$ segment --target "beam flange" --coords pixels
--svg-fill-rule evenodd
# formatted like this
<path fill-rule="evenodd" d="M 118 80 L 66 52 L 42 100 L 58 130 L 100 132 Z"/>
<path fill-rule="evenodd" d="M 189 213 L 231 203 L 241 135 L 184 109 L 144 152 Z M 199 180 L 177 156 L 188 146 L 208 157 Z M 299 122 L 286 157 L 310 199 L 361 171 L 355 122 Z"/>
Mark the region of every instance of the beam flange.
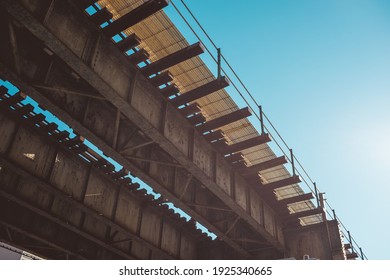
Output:
<path fill-rule="evenodd" d="M 173 105 L 177 106 L 177 107 L 196 100 L 222 89 L 229 85 L 229 81 L 226 77 L 222 77 L 220 78 L 215 80 L 182 94 L 171 101 Z"/>
<path fill-rule="evenodd" d="M 128 13 L 124 15 L 103 29 L 103 33 L 110 37 L 115 35 L 138 23 L 152 15 L 168 5 L 168 0 L 149 0 Z"/>
<path fill-rule="evenodd" d="M 247 117 L 251 115 L 251 113 L 248 107 L 246 107 L 225 115 L 214 119 L 207 122 L 203 125 L 198 127 L 197 129 L 202 133 L 216 129 L 223 126 L 237 121 Z"/>
<path fill-rule="evenodd" d="M 204 52 L 204 48 L 202 44 L 198 42 L 198 43 L 193 44 L 182 49 L 174 53 L 168 55 L 142 68 L 141 67 L 141 71 L 146 77 L 164 70 L 175 65 L 187 60 L 203 53 Z"/>

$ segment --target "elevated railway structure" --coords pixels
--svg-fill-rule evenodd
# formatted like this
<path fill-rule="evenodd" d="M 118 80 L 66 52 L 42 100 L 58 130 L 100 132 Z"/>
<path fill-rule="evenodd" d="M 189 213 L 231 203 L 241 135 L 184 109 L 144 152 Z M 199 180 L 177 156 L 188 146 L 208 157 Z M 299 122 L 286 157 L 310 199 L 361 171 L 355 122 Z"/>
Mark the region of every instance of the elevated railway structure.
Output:
<path fill-rule="evenodd" d="M 277 157 L 267 143 L 273 140 L 266 132 L 259 133 L 247 119 L 253 113 L 247 108 L 239 108 L 225 90 L 230 81 L 224 76 L 215 77 L 198 56 L 205 51 L 201 43 L 189 44 L 162 10 L 169 3 L 164 0 L 108 0 L 96 2 L 89 0 L 24 0 L 16 1 L 0 0 L 0 78 L 18 88 L 13 94 L 4 84 L 0 90 L 0 240 L 45 258 L 66 259 L 275 259 L 290 257 L 301 258 L 306 255 L 321 259 L 348 259 L 358 257 L 343 241 L 337 221 L 327 220 L 322 203 L 317 205 L 312 202 L 313 193 L 304 193 L 299 186 L 301 179 L 295 173 L 291 175 L 285 167 L 286 157 Z M 71 127 L 73 134 L 63 130 L 55 119 L 41 113 L 37 108 L 48 111 Z M 134 179 L 139 178 L 161 196 L 149 195 Z M 197 221 L 217 236 L 212 238 L 196 227 Z M 188 221 L 176 212 L 186 212 L 192 218 Z M 86 140 L 94 144 L 103 154 L 92 148 Z M 178 211 L 167 206 L 172 202 Z M 31 100 L 40 105 L 34 107 Z"/>

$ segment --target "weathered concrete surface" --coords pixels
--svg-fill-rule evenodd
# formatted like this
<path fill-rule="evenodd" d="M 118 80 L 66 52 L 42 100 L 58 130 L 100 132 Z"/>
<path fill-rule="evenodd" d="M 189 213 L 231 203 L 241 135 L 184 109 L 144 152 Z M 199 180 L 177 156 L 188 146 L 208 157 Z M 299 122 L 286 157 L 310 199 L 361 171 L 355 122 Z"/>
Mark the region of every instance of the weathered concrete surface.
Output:
<path fill-rule="evenodd" d="M 54 27 L 56 14 L 61 16 L 66 1 L 61 1 L 61 4 L 55 4 L 45 18 L 45 25 L 54 33 L 55 37 L 15 4 L 5 1 L 8 10 L 17 18 L 23 13 L 23 18 L 19 18 L 22 24 L 25 20 L 27 29 L 42 40 L 45 45 L 53 51 L 78 74 L 110 101 L 127 118 L 122 121 L 135 123 L 149 138 L 158 143 L 161 148 L 177 161 L 200 182 L 232 209 L 257 232 L 278 249 L 283 250 L 283 240 L 282 231 L 276 231 L 278 217 L 268 205 L 259 197 L 262 207 L 257 210 L 246 211 L 235 200 L 231 186 L 240 185 L 226 178 L 226 174 L 232 174 L 231 166 L 216 161 L 218 157 L 208 143 L 199 135 L 179 116 L 172 118 L 169 125 L 181 135 L 190 135 L 182 141 L 172 140 L 174 133 L 162 125 L 161 121 L 177 114 L 176 109 L 166 103 L 142 76 L 134 80 L 135 69 L 123 61 L 121 54 L 104 38 L 99 39 L 95 29 L 81 17 L 61 19 L 61 26 Z M 112 141 L 110 133 L 103 135 L 102 127 L 112 127 L 112 118 L 106 118 L 111 120 L 110 125 L 104 125 L 100 122 L 92 122 L 88 123 L 89 130 L 103 138 L 105 143 L 111 145 Z M 71 49 L 67 48 L 75 38 L 85 35 L 83 30 L 77 31 L 69 25 L 78 25 L 82 22 L 83 28 L 91 28 L 87 34 L 89 40 L 84 38 Z M 150 184 L 180 206 L 182 203 L 166 189 L 161 191 L 158 185 Z M 108 153 L 107 146 L 97 143 L 99 147 L 123 164 L 128 165 L 128 160 L 124 161 L 116 154 Z M 210 225 L 211 229 L 221 236 L 230 225 L 220 229 Z M 100 111 L 103 116 L 107 110 L 112 111 L 112 107 L 102 104 Z M 70 37 L 66 31 L 62 32 L 61 28 L 72 29 L 75 33 Z M 24 6 L 34 12 L 32 7 L 41 3 L 29 3 Z M 106 72 L 102 69 L 105 64 L 109 65 L 111 72 Z M 244 182 L 245 187 L 238 187 L 248 189 L 252 188 Z M 203 221 L 210 223 L 207 218 L 199 217 Z M 263 215 L 265 223 L 258 223 Z M 118 79 L 112 76 L 112 73 L 117 73 Z M 137 165 L 144 171 L 146 166 Z M 240 250 L 233 242 L 229 244 Z M 229 176 L 227 178 L 236 178 L 240 176 Z M 27 17 L 30 21 L 27 27 Z M 130 99 L 130 104 L 125 101 Z M 78 12 L 72 10 L 75 15 Z M 195 219 L 199 216 L 194 214 Z M 83 41 L 85 46 L 81 47 Z M 93 47 L 89 45 L 96 43 Z M 51 21 L 51 25 L 46 24 Z M 126 76 L 130 79 L 122 78 Z"/>
<path fill-rule="evenodd" d="M 340 237 L 340 233 L 337 221 L 327 221 L 329 222 L 308 226 L 292 231 L 286 232 L 286 243 L 288 244 L 291 255 L 296 257 L 298 259 L 302 259 L 304 255 L 308 255 L 313 258 L 324 260 L 341 259 L 339 260 L 345 259 L 342 245 Z"/>
<path fill-rule="evenodd" d="M 0 156 L 0 199 L 5 199 L 11 202 L 2 205 L 4 213 L 13 213 L 8 218 L 0 217 L 4 227 L 16 231 L 33 232 L 35 236 L 48 240 L 57 247 L 76 258 L 160 258 L 164 259 L 177 258 L 196 258 L 196 249 L 198 240 L 195 229 L 185 230 L 172 217 L 167 217 L 159 207 L 148 207 L 137 193 L 122 187 L 81 158 L 57 147 L 47 139 L 20 125 L 0 112 L 0 133 L 3 139 L 13 139 L 5 142 L 7 150 L 2 149 Z M 185 249 L 171 238 L 183 238 Z M 64 255 L 55 256 L 49 254 L 45 257 L 56 258 L 64 258 Z M 27 219 L 14 216 L 21 212 Z M 46 252 L 38 251 L 41 255 Z"/>
<path fill-rule="evenodd" d="M 11 81 L 98 146 L 102 151 L 119 162 L 169 200 L 173 202 L 218 235 L 224 242 L 241 254 L 235 257 L 280 258 L 286 250 L 285 243 L 293 255 L 300 256 L 302 250 L 295 246 L 296 239 L 289 238 L 286 243 L 281 219 L 255 189 L 243 179 L 179 113 L 159 93 L 123 56 L 88 20 L 67 1 L 20 1 L 33 15 L 28 13 L 11 0 L 1 3 L 23 28 L 15 25 L 23 68 L 21 75 L 16 75 L 8 42 L 2 44 L 0 76 Z M 173 224 L 167 222 L 163 216 L 157 216 L 137 199 L 125 192 L 118 193 L 100 173 L 86 168 L 79 170 L 78 165 L 66 160 L 66 156 L 49 145 L 41 145 L 34 139 L 27 145 L 12 146 L 11 135 L 0 135 L 0 152 L 9 151 L 9 158 L 35 176 L 45 180 L 58 190 L 76 199 L 108 219 L 112 219 L 119 228 L 123 228 L 140 237 L 139 241 L 129 241 L 126 232 L 119 232 L 114 236 L 115 246 L 122 257 L 129 255 L 138 258 L 166 258 L 167 254 L 177 258 L 197 258 L 198 244 L 191 235 L 182 234 Z M 44 209 L 50 208 L 54 215 L 68 220 L 69 224 L 80 227 L 99 242 L 112 234 L 113 225 L 92 215 L 85 215 L 83 208 L 75 209 L 69 201 L 43 193 L 39 184 L 17 182 L 20 175 L 5 174 L 3 180 L 13 183 L 3 185 L 7 191 L 17 184 L 20 198 Z M 0 127 L 7 131 L 13 131 L 13 124 L 0 122 Z M 131 149 L 147 142 L 155 142 L 147 147 Z M 226 248 L 214 253 L 221 259 L 224 255 Z M 53 57 L 42 51 L 44 47 L 55 53 Z M 42 156 L 32 152 L 36 145 L 42 152 Z M 308 240 L 321 240 L 313 234 Z M 109 254 L 105 251 L 98 256 L 119 253 L 114 251 Z M 258 243 L 250 243 L 254 235 Z M 312 250 L 317 252 L 326 250 L 317 248 Z M 23 130 L 15 133 L 23 136 Z M 46 162 L 56 162 L 52 166 Z M 257 244 L 258 251 L 252 249 Z M 68 92 L 60 91 L 64 87 Z M 79 94 L 70 94 L 69 90 Z M 48 161 L 41 160 L 47 157 Z"/>

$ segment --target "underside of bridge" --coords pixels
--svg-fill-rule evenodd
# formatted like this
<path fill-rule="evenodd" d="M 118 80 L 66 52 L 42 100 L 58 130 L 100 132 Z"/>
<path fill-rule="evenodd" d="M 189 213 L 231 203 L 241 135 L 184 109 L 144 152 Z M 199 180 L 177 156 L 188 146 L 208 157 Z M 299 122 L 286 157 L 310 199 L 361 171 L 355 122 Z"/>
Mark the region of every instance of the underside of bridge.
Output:
<path fill-rule="evenodd" d="M 252 114 L 248 108 L 239 108 L 224 89 L 229 86 L 229 80 L 222 76 L 215 78 L 199 57 L 205 50 L 201 43 L 189 44 L 162 10 L 169 3 L 165 0 L 106 0 L 96 3 L 92 0 L 0 0 L 0 79 L 7 82 L 0 86 L 0 241 L 49 259 L 264 259 L 301 258 L 305 255 L 320 259 L 343 259 L 357 257 L 346 253 L 337 222 L 327 220 L 323 209 L 311 201 L 313 193 L 304 193 L 299 186 L 300 178 L 285 169 L 286 157 L 277 157 L 267 144 L 272 138 L 266 133 L 258 133 L 247 118 Z M 149 185 L 158 196 L 148 194 L 142 184 Z M 197 227 L 198 222 L 215 235 L 211 236 Z M 67 124 L 72 131 L 63 129 L 58 120 Z M 188 221 L 180 214 L 183 210 L 191 217 Z"/>

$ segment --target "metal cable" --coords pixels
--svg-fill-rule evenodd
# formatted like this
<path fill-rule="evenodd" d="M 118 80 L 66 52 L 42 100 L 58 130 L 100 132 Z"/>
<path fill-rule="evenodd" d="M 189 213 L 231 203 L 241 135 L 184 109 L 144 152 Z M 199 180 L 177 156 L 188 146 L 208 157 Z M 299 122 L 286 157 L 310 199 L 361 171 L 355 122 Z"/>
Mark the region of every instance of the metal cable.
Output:
<path fill-rule="evenodd" d="M 173 2 L 174 1 L 170 0 L 173 6 L 180 16 L 191 30 L 198 40 L 202 43 L 214 62 L 218 64 L 218 61 L 204 43 L 191 25 Z M 251 93 L 233 68 L 224 56 L 221 54 L 223 60 L 239 83 L 244 89 L 250 98 L 257 107 L 259 107 L 259 105 Z M 214 42 L 200 23 L 196 17 L 189 8 L 183 0 L 179 0 L 183 5 L 196 23 L 216 50 L 218 50 L 218 48 Z M 233 86 L 237 92 L 248 106 L 254 113 L 258 120 L 260 120 L 260 117 L 250 104 L 236 85 L 223 68 L 221 67 L 222 71 L 230 81 Z M 278 137 L 282 142 L 287 149 L 290 150 L 290 148 L 284 139 L 268 117 L 263 110 L 262 114 Z M 264 127 L 269 134 L 274 140 L 275 143 L 281 151 L 286 157 L 289 162 L 292 163 L 292 161 L 278 142 L 272 135 L 269 129 L 265 125 Z M 314 184 L 313 180 L 308 173 L 301 163 L 295 155 L 292 156 L 300 168 L 312 184 Z M 315 195 L 315 191 L 311 187 L 302 174 L 297 168 L 296 171 L 311 192 Z M 344 229 L 348 231 L 345 226 L 337 216 L 336 220 L 341 224 Z M 329 203 L 326 200 L 325 203 L 331 210 L 332 208 Z M 356 253 L 362 257 L 360 258 L 366 257 L 364 253 L 362 254 Z M 354 239 L 351 237 L 352 241 L 360 248 Z M 327 209 L 326 211 L 331 218 L 332 215 Z M 318 192 L 321 191 L 317 188 Z"/>

